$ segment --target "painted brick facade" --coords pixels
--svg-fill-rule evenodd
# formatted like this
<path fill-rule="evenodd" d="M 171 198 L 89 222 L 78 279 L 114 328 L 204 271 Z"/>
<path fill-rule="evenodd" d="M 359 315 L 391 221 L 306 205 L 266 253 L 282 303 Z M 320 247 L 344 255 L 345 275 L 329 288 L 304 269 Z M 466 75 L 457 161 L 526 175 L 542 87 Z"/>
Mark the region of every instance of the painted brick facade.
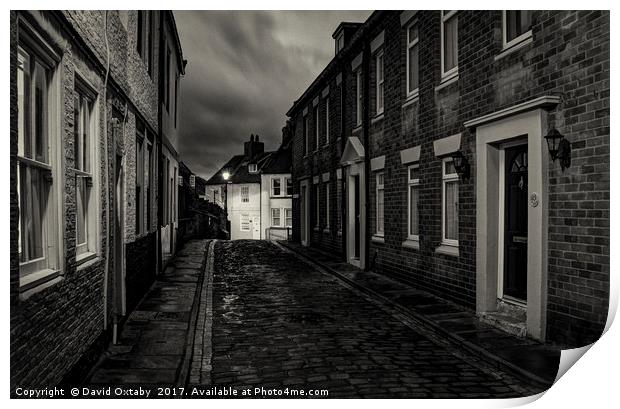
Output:
<path fill-rule="evenodd" d="M 150 74 L 136 47 L 138 11 L 72 11 L 32 12 L 11 12 L 11 193 L 11 386 L 46 387 L 79 379 L 111 337 L 113 323 L 129 312 L 150 285 L 156 271 L 157 249 L 156 245 L 158 184 L 156 155 L 151 188 L 151 224 L 136 237 L 136 165 L 147 166 L 136 162 L 136 122 L 144 123 L 153 145 L 157 147 L 159 90 L 157 33 L 152 48 L 153 68 Z M 56 61 L 50 68 L 53 78 L 50 83 L 50 110 L 57 111 L 59 120 L 51 123 L 49 139 L 55 141 L 50 154 L 59 157 L 52 172 L 52 187 L 59 186 L 59 194 L 51 197 L 58 209 L 59 240 L 51 242 L 52 252 L 59 252 L 55 273 L 27 287 L 20 283 L 20 267 L 18 246 L 19 194 L 17 187 L 18 142 L 17 61 L 18 48 L 26 31 L 40 49 L 48 48 Z M 96 206 L 90 210 L 96 226 L 96 249 L 90 258 L 81 261 L 76 254 L 77 193 L 76 189 L 74 94 L 77 78 L 89 87 L 95 95 L 91 119 L 94 138 L 93 159 Z M 122 183 L 119 213 L 123 227 L 119 236 L 113 227 L 116 198 L 115 174 L 117 163 L 121 164 Z M 119 241 L 124 258 L 123 275 L 115 267 L 114 245 Z M 127 290 L 126 311 L 119 307 L 121 279 Z M 153 31 L 157 31 L 158 14 L 153 13 Z M 106 79 L 107 62 L 111 68 Z"/>
<path fill-rule="evenodd" d="M 406 100 L 406 34 L 400 12 L 375 12 L 288 112 L 295 124 L 293 172 L 295 193 L 299 195 L 300 180 L 338 169 L 346 137 L 357 136 L 364 145 L 367 174 L 367 238 L 376 231 L 376 174 L 367 166 L 371 159 L 385 155 L 385 211 L 385 234 L 383 240 L 368 240 L 368 267 L 472 308 L 476 307 L 476 210 L 476 129 L 465 127 L 465 122 L 547 95 L 559 96 L 559 104 L 548 109 L 548 122 L 544 132 L 555 127 L 572 143 L 572 165 L 563 172 L 557 162 L 551 162 L 543 171 L 548 173 L 548 252 L 546 340 L 576 346 L 597 340 L 605 324 L 609 294 L 609 13 L 596 11 L 563 12 L 537 11 L 532 12 L 532 39 L 521 47 L 502 52 L 502 11 L 458 11 L 458 76 L 456 80 L 441 83 L 440 12 L 420 11 L 415 14 L 419 32 L 419 97 Z M 442 207 L 442 158 L 436 155 L 433 142 L 460 133 L 460 149 L 471 165 L 471 177 L 459 181 L 458 230 L 458 256 L 440 254 Z M 330 122 L 332 132 L 341 138 L 327 157 L 323 150 L 314 153 L 311 122 L 311 152 L 303 158 L 303 112 L 306 107 L 312 116 L 312 102 L 329 83 L 331 97 L 336 76 L 342 76 L 344 85 L 345 114 Z M 401 163 L 401 150 L 420 146 L 419 222 L 420 226 L 419 250 L 402 246 L 407 237 L 407 165 Z M 375 59 L 369 45 L 383 31 L 383 45 L 376 50 L 385 53 L 385 106 L 383 115 L 375 116 Z M 363 127 L 355 128 L 356 79 L 350 64 L 363 51 L 362 70 L 368 70 L 365 80 Z M 346 233 L 331 241 L 314 231 L 310 244 L 341 254 L 346 242 Z M 300 240 L 300 201 L 295 199 L 293 237 Z M 342 201 L 334 213 L 342 214 L 344 205 Z M 348 189 L 342 180 L 339 188 Z"/>

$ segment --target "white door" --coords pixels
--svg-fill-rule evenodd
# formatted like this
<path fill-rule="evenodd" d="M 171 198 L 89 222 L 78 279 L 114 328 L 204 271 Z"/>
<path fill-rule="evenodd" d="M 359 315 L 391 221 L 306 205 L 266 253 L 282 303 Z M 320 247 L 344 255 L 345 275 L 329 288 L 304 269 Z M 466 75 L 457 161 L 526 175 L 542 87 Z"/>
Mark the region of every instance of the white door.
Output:
<path fill-rule="evenodd" d="M 260 217 L 258 216 L 254 216 L 251 222 L 252 235 L 252 239 L 259 240 L 260 240 Z"/>

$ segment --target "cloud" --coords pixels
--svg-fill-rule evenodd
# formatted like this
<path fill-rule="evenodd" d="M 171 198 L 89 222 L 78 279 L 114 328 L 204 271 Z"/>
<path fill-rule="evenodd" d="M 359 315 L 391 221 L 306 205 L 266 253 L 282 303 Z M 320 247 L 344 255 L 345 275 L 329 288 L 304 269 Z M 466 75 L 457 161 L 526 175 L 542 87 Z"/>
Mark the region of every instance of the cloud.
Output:
<path fill-rule="evenodd" d="M 364 21 L 371 12 L 365 11 L 174 11 L 185 57 L 188 61 L 186 76 L 181 80 L 179 123 L 180 129 L 179 150 L 182 160 L 198 175 L 208 178 L 224 164 L 232 155 L 242 153 L 244 141 L 248 139 L 250 133 L 259 134 L 269 150 L 276 149 L 281 138 L 281 130 L 286 120 L 285 112 L 332 58 L 334 46 L 331 34 L 341 21 Z"/>

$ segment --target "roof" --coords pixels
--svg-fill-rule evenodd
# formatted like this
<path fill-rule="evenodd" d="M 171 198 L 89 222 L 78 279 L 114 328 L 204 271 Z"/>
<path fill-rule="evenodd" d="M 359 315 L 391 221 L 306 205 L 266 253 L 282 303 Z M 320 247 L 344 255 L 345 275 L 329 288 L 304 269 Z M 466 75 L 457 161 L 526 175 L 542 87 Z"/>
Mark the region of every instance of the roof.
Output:
<path fill-rule="evenodd" d="M 210 178 L 206 182 L 207 185 L 219 185 L 229 183 L 260 183 L 261 178 L 260 173 L 263 166 L 267 163 L 269 159 L 275 152 L 271 151 L 272 152 L 264 152 L 249 159 L 243 155 L 235 155 Z M 256 163 L 258 172 L 254 173 L 250 173 L 247 164 Z M 222 177 L 225 170 L 229 172 L 231 176 L 226 180 Z"/>
<path fill-rule="evenodd" d="M 183 57 L 183 53 L 180 40 L 174 15 L 172 11 L 165 11 L 169 16 L 171 24 L 171 30 L 173 33 L 178 52 L 179 65 L 181 73 L 181 75 L 184 75 L 187 62 Z"/>
<path fill-rule="evenodd" d="M 266 164 L 261 170 L 261 173 L 266 174 L 286 174 L 291 173 L 292 169 L 292 157 L 291 146 L 292 138 L 291 138 L 279 147 L 279 149 L 270 156 L 269 160 Z"/>

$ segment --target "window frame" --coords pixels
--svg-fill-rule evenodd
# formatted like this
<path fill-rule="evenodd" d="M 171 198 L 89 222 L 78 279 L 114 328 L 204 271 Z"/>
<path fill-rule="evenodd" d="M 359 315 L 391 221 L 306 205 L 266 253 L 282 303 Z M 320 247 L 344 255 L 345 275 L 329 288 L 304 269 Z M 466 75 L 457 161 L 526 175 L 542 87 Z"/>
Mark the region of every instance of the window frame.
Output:
<path fill-rule="evenodd" d="M 304 153 L 304 157 L 308 155 L 310 151 L 309 148 L 309 115 L 306 113 L 303 117 L 303 130 L 304 142 L 303 146 L 304 150 L 303 155 Z"/>
<path fill-rule="evenodd" d="M 452 78 L 458 75 L 458 69 L 459 65 L 458 56 L 458 10 L 451 10 L 446 13 L 445 14 L 445 10 L 441 10 L 440 13 L 441 17 L 440 36 L 441 58 L 441 76 L 444 81 Z M 457 58 L 455 67 L 452 68 L 446 71 L 445 69 L 445 51 L 444 38 L 445 34 L 444 32 L 446 23 L 452 18 L 457 18 L 457 24 L 456 32 L 457 40 L 455 45 Z"/>
<path fill-rule="evenodd" d="M 407 208 L 408 212 L 407 217 L 407 239 L 410 240 L 419 242 L 419 219 L 420 221 L 419 212 L 419 206 L 415 210 L 418 223 L 418 234 L 413 234 L 411 230 L 411 225 L 412 203 L 411 199 L 412 187 L 417 191 L 418 199 L 419 204 L 419 191 L 420 181 L 419 174 L 417 178 L 411 178 L 411 171 L 415 169 L 419 171 L 420 167 L 418 162 L 407 167 Z"/>
<path fill-rule="evenodd" d="M 46 204 L 42 208 L 45 215 L 42 219 L 42 240 L 43 256 L 22 263 L 20 251 L 19 270 L 19 281 L 20 291 L 26 291 L 52 279 L 61 274 L 64 267 L 64 260 L 62 256 L 64 248 L 64 214 L 61 204 L 62 196 L 61 191 L 63 183 L 53 183 L 53 180 L 62 181 L 64 176 L 63 167 L 62 143 L 58 136 L 61 132 L 61 104 L 60 57 L 54 50 L 32 26 L 22 18 L 18 16 L 18 48 L 43 65 L 47 72 L 46 109 L 45 123 L 47 134 L 46 148 L 47 152 L 47 162 L 42 162 L 22 155 L 18 152 L 16 156 L 16 173 L 19 172 L 20 163 L 24 167 L 37 169 L 46 175 L 49 179 Z M 21 243 L 21 217 L 18 221 L 18 242 Z M 25 213 L 19 200 L 18 204 L 20 215 Z M 20 196 L 20 186 L 18 177 L 17 195 Z M 17 75 L 19 82 L 19 67 L 16 67 Z"/>
<path fill-rule="evenodd" d="M 146 141 L 146 127 L 143 123 L 144 128 L 141 132 L 137 124 L 135 139 L 136 143 L 135 148 L 136 155 L 135 160 L 136 167 L 135 178 L 135 198 L 136 220 L 135 233 L 136 237 L 140 237 L 145 233 L 144 230 L 145 205 L 144 184 L 145 175 L 144 169 L 145 165 L 144 156 Z"/>
<path fill-rule="evenodd" d="M 375 182 L 376 180 L 375 189 L 375 236 L 384 237 L 385 231 L 385 175 L 384 171 L 378 171 L 375 176 Z M 382 224 L 382 228 L 380 231 L 379 214 L 380 216 L 379 207 L 379 192 L 382 192 L 383 196 L 383 206 L 381 214 Z M 380 179 L 384 180 L 380 183 Z"/>
<path fill-rule="evenodd" d="M 282 187 L 282 182 L 281 178 L 277 177 L 272 177 L 271 180 L 271 196 L 274 197 L 279 197 L 283 196 Z M 279 184 L 278 188 L 280 192 L 276 194 L 275 189 L 275 183 L 278 182 Z"/>
<path fill-rule="evenodd" d="M 362 108 L 363 98 L 362 81 L 363 83 L 362 74 L 362 69 L 360 68 L 355 71 L 356 79 L 356 127 L 362 126 Z"/>
<path fill-rule="evenodd" d="M 502 50 L 506 50 L 511 48 L 531 38 L 532 38 L 532 28 L 514 38 L 514 39 L 507 41 L 507 10 L 502 10 Z M 530 13 L 530 23 L 532 16 Z M 532 12 L 531 10 L 522 10 L 527 11 Z M 517 11 L 515 10 L 509 10 L 512 11 Z"/>
<path fill-rule="evenodd" d="M 325 99 L 325 146 L 329 146 L 330 140 L 329 117 L 330 99 L 328 95 Z"/>
<path fill-rule="evenodd" d="M 419 80 L 420 82 L 419 73 L 419 28 L 417 19 L 415 19 L 406 26 L 406 91 L 406 95 L 407 99 L 413 98 L 419 95 Z M 412 67 L 410 65 L 410 56 L 409 58 L 410 51 L 415 47 L 417 47 L 418 59 L 418 64 L 416 68 L 417 72 L 418 82 L 418 86 L 414 89 L 410 91 L 410 72 Z M 410 36 L 410 31 L 414 26 L 418 26 L 418 34 L 415 40 L 411 41 Z"/>
<path fill-rule="evenodd" d="M 442 205 L 441 227 L 441 244 L 449 246 L 458 247 L 459 243 L 458 237 L 459 235 L 459 220 L 458 215 L 460 202 L 458 201 L 460 191 L 459 186 L 459 177 L 457 172 L 446 174 L 446 164 L 453 162 L 453 158 L 449 157 L 442 160 L 442 197 L 441 201 Z M 447 221 L 446 216 L 446 187 L 448 183 L 454 183 L 455 181 L 457 185 L 456 206 L 457 210 L 456 229 L 456 235 L 457 239 L 450 239 L 446 238 L 446 225 Z"/>
<path fill-rule="evenodd" d="M 314 134 L 315 138 L 315 150 L 313 151 L 318 151 L 318 150 L 320 146 L 320 114 L 319 106 L 318 104 L 313 108 L 313 112 L 315 119 L 315 130 Z"/>
<path fill-rule="evenodd" d="M 293 184 L 292 177 L 285 177 L 285 192 L 284 190 L 285 196 L 292 196 L 293 194 Z"/>
<path fill-rule="evenodd" d="M 88 117 L 88 162 L 88 171 L 84 167 L 84 163 L 80 168 L 75 157 L 74 159 L 74 171 L 76 178 L 76 207 L 78 202 L 78 189 L 77 185 L 79 178 L 86 178 L 85 187 L 88 187 L 87 201 L 85 208 L 84 222 L 85 226 L 85 243 L 78 243 L 78 232 L 79 224 L 77 208 L 76 209 L 76 261 L 78 265 L 97 255 L 99 250 L 98 236 L 99 238 L 99 216 L 100 212 L 99 203 L 99 186 L 98 181 L 99 171 L 99 159 L 97 147 L 99 143 L 98 125 L 98 111 L 99 103 L 98 96 L 93 86 L 88 83 L 80 74 L 76 68 L 74 80 L 74 104 L 75 102 L 75 94 L 82 94 L 90 103 Z M 77 119 L 74 117 L 74 132 Z M 83 145 L 81 151 L 78 145 L 78 151 L 83 153 Z"/>
<path fill-rule="evenodd" d="M 315 213 L 315 229 L 319 229 L 320 225 L 320 184 L 315 182 L 314 186 L 315 198 L 315 208 L 316 206 Z"/>
<path fill-rule="evenodd" d="M 247 185 L 243 185 L 241 186 L 240 187 L 240 199 L 241 203 L 249 203 L 250 201 L 250 197 L 249 186 Z M 244 191 L 246 192 L 245 196 L 246 196 L 244 199 Z"/>
<path fill-rule="evenodd" d="M 258 167 L 256 163 L 252 163 L 248 164 L 248 172 L 251 173 L 257 173 L 258 171 Z"/>
<path fill-rule="evenodd" d="M 293 219 L 292 208 L 285 208 L 284 211 L 284 227 L 288 228 L 292 227 L 293 222 L 292 219 Z M 287 219 L 288 221 L 290 218 L 290 223 L 287 223 Z M 290 214 L 290 216 L 287 215 Z"/>
<path fill-rule="evenodd" d="M 247 232 L 251 231 L 250 213 L 240 213 L 240 231 Z M 244 228 L 244 221 L 244 217 L 247 218 L 247 222 L 245 224 L 247 224 L 247 228 Z"/>
<path fill-rule="evenodd" d="M 376 117 L 384 113 L 385 105 L 385 89 L 384 85 L 385 81 L 385 74 L 384 67 L 385 69 L 384 52 L 382 48 L 375 54 L 375 111 Z M 381 101 L 381 104 L 378 102 Z"/>
<path fill-rule="evenodd" d="M 271 208 L 271 226 L 274 227 L 282 227 L 282 213 L 280 208 Z M 274 222 L 276 218 L 278 219 L 278 223 L 277 224 Z M 274 214 L 274 213 L 276 210 L 278 214 L 276 217 Z"/>
<path fill-rule="evenodd" d="M 325 193 L 326 213 L 325 230 L 329 230 L 330 226 L 330 189 L 331 185 L 329 181 L 328 182 L 324 182 L 325 188 Z"/>

